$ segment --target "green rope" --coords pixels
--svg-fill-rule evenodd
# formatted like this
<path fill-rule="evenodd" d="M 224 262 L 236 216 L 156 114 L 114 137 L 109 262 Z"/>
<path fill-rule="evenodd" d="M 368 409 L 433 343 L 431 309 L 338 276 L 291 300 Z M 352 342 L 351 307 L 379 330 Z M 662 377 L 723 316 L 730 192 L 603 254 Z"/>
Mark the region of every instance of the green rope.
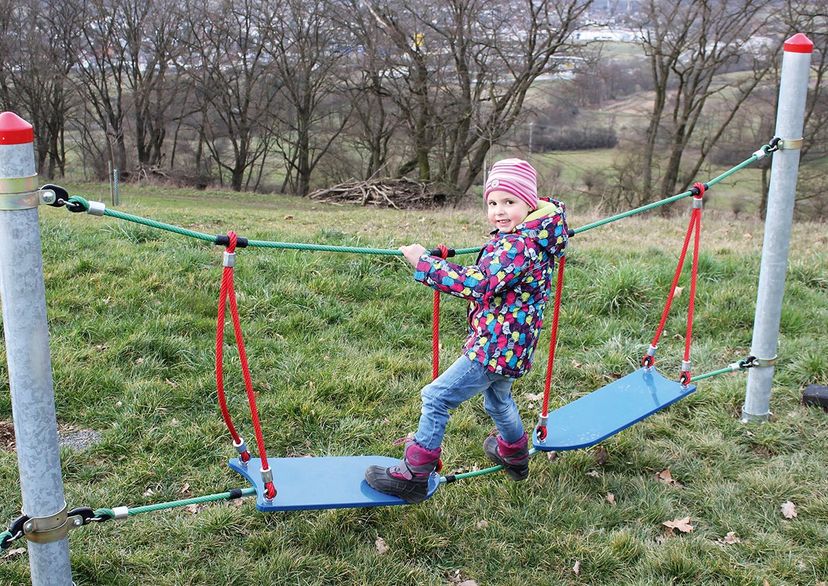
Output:
<path fill-rule="evenodd" d="M 676 195 L 624 212 L 615 215 L 580 227 L 574 230 L 575 235 L 579 233 L 608 224 L 612 222 L 632 216 L 672 203 L 693 195 L 693 191 L 689 190 Z M 761 158 L 755 153 L 749 158 L 707 182 L 707 186 L 711 187 Z M 771 148 L 770 145 L 764 145 L 760 150 L 767 152 Z"/>
<path fill-rule="evenodd" d="M 740 367 L 735 370 L 732 368 L 728 367 L 724 368 L 699 375 L 695 375 L 691 377 L 690 382 L 694 382 L 721 375 L 736 371 L 737 370 L 741 371 L 747 369 L 744 367 Z"/>
<path fill-rule="evenodd" d="M 235 497 L 231 491 L 186 499 L 131 508 L 128 509 L 128 515 L 132 516 L 144 513 L 157 511 L 196 504 L 199 504 L 224 500 L 229 500 Z M 246 488 L 241 490 L 241 497 L 256 495 L 256 488 Z M 104 509 L 95 510 L 96 516 L 100 513 L 114 517 L 113 509 Z"/>
<path fill-rule="evenodd" d="M 397 256 L 403 256 L 399 250 L 364 247 L 341 246 L 256 240 L 248 240 L 248 247 L 259 248 L 317 251 Z M 177 234 L 191 237 L 215 244 L 216 236 L 185 229 L 177 226 L 106 208 L 103 215 L 159 229 L 166 230 Z M 577 234 L 672 203 L 693 195 L 692 189 L 679 194 L 579 227 L 572 232 Z M 760 158 L 755 152 L 751 157 L 707 182 L 707 186 L 711 187 L 756 161 Z M 89 209 L 89 202 L 81 196 L 71 196 L 68 202 L 80 204 L 87 212 Z M 482 247 L 470 247 L 455 250 L 455 254 L 461 255 L 479 252 Z M 767 153 L 772 147 L 766 144 L 759 149 Z"/>

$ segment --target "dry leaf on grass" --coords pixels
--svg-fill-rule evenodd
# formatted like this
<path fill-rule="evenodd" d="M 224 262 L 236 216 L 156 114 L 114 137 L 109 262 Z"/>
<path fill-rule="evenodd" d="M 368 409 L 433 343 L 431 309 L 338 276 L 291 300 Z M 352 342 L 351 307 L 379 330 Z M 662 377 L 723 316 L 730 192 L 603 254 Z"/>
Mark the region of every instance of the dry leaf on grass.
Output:
<path fill-rule="evenodd" d="M 180 490 L 180 494 L 184 494 L 185 495 L 190 493 L 190 485 L 189 483 L 185 483 Z"/>
<path fill-rule="evenodd" d="M 469 579 L 470 580 L 465 580 L 459 583 L 458 586 L 478 586 L 478 584 L 475 580 Z"/>
<path fill-rule="evenodd" d="M 528 401 L 538 401 L 542 399 L 543 399 L 543 394 L 541 393 L 536 394 L 526 393 L 523 397 Z"/>
<path fill-rule="evenodd" d="M 606 498 L 607 502 L 611 504 L 611 505 L 615 505 L 616 503 L 615 495 L 614 494 L 610 492 L 611 493 L 607 493 Z"/>
<path fill-rule="evenodd" d="M 661 482 L 662 482 L 671 486 L 682 487 L 683 485 L 672 477 L 672 475 L 669 469 L 665 469 L 660 472 L 656 474 L 656 479 Z"/>
<path fill-rule="evenodd" d="M 547 458 L 549 461 L 553 461 L 557 459 L 559 454 L 555 451 L 550 451 L 548 452 L 547 453 Z"/>
<path fill-rule="evenodd" d="M 674 293 L 673 298 L 674 299 L 678 298 L 681 294 L 683 290 L 683 287 L 676 286 Z"/>
<path fill-rule="evenodd" d="M 662 525 L 666 526 L 672 530 L 677 530 L 683 533 L 688 533 L 694 531 L 694 526 L 690 524 L 690 516 L 681 519 L 677 519 L 670 521 L 663 522 Z"/>
<path fill-rule="evenodd" d="M 15 548 L 9 550 L 4 554 L 3 558 L 13 558 L 17 557 L 26 553 L 26 548 Z"/>
<path fill-rule="evenodd" d="M 783 516 L 787 519 L 791 519 L 797 517 L 797 513 L 795 504 L 791 501 L 787 501 L 781 505 L 781 511 Z"/>
<path fill-rule="evenodd" d="M 600 478 L 600 476 L 601 476 L 599 472 L 595 470 L 592 470 L 585 473 L 588 476 L 595 478 Z"/>
<path fill-rule="evenodd" d="M 189 513 L 195 515 L 206 509 L 206 506 L 202 504 L 192 504 L 184 507 L 184 510 Z"/>
<path fill-rule="evenodd" d="M 389 548 L 385 541 L 382 537 L 378 537 L 375 541 L 375 547 L 378 554 L 382 555 L 388 552 Z"/>
<path fill-rule="evenodd" d="M 580 575 L 580 571 L 581 563 L 580 561 L 576 561 L 572 569 L 573 573 L 576 575 Z"/>
<path fill-rule="evenodd" d="M 488 527 L 490 523 L 486 520 L 481 520 L 476 523 L 476 528 L 479 529 L 483 529 Z"/>
<path fill-rule="evenodd" d="M 719 538 L 717 541 L 719 544 L 728 545 L 740 543 L 742 541 L 736 536 L 735 532 L 728 532 L 724 538 Z"/>
<path fill-rule="evenodd" d="M 603 446 L 599 446 L 594 450 L 593 455 L 595 461 L 598 466 L 603 466 L 606 462 L 608 458 L 608 451 Z"/>

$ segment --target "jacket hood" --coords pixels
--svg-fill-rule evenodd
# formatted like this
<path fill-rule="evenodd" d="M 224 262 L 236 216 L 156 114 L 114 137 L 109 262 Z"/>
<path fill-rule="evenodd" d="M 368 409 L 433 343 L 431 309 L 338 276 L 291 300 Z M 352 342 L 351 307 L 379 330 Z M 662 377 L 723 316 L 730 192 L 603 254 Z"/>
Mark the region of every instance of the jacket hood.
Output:
<path fill-rule="evenodd" d="M 528 215 L 524 222 L 516 227 L 514 232 L 533 239 L 539 242 L 543 248 L 553 253 L 561 240 L 566 241 L 568 228 L 566 220 L 565 204 L 556 200 L 539 200 L 539 207 Z"/>

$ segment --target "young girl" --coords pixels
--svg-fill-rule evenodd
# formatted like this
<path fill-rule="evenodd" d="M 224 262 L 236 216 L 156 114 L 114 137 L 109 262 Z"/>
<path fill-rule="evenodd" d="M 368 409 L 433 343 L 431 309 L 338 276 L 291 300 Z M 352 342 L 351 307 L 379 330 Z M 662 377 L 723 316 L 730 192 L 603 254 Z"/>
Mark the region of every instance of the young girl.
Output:
<path fill-rule="evenodd" d="M 499 435 L 484 440 L 483 449 L 490 460 L 502 466 L 513 480 L 524 480 L 528 475 L 528 439 L 511 393 L 513 382 L 529 370 L 542 323 L 542 314 L 551 284 L 555 256 L 561 256 L 568 240 L 564 206 L 556 201 L 538 201 L 536 171 L 528 162 L 518 159 L 504 159 L 493 165 L 484 190 L 488 221 L 495 229 L 474 265 L 463 266 L 432 256 L 419 243 L 401 247 L 404 258 L 415 267 L 414 279 L 437 290 L 470 300 L 468 318 L 470 329 L 462 354 L 441 376 L 421 390 L 422 410 L 415 438 L 406 444 L 403 461 L 392 467 L 371 466 L 366 470 L 365 479 L 376 490 L 399 497 L 410 503 L 420 502 L 426 498 L 429 475 L 435 471 L 450 410 L 478 394 L 483 393 L 485 409 L 495 422 Z"/>

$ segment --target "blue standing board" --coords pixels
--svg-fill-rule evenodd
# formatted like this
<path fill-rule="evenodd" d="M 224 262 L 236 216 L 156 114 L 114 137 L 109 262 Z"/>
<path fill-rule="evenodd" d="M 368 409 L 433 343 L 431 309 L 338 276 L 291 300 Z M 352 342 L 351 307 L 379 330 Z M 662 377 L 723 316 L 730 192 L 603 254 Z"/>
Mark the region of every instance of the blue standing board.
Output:
<path fill-rule="evenodd" d="M 566 405 L 550 413 L 547 425 L 547 437 L 541 442 L 534 433 L 534 449 L 541 451 L 559 451 L 579 449 L 591 446 L 611 436 L 685 397 L 696 390 L 695 385 L 682 386 L 679 382 L 668 380 L 654 369 L 642 368 Z"/>
<path fill-rule="evenodd" d="M 277 492 L 276 496 L 271 502 L 264 498 L 264 487 L 261 476 L 261 459 L 253 458 L 244 467 L 238 458 L 229 460 L 229 466 L 248 480 L 257 492 L 257 509 L 261 511 L 281 511 L 386 506 L 407 504 L 403 499 L 381 493 L 370 487 L 364 479 L 365 470 L 371 465 L 392 466 L 399 463 L 399 459 L 379 456 L 359 456 L 337 457 L 328 456 L 324 457 L 284 458 L 268 458 Z M 438 473 L 432 473 L 429 479 L 428 498 L 432 496 L 440 484 Z"/>

